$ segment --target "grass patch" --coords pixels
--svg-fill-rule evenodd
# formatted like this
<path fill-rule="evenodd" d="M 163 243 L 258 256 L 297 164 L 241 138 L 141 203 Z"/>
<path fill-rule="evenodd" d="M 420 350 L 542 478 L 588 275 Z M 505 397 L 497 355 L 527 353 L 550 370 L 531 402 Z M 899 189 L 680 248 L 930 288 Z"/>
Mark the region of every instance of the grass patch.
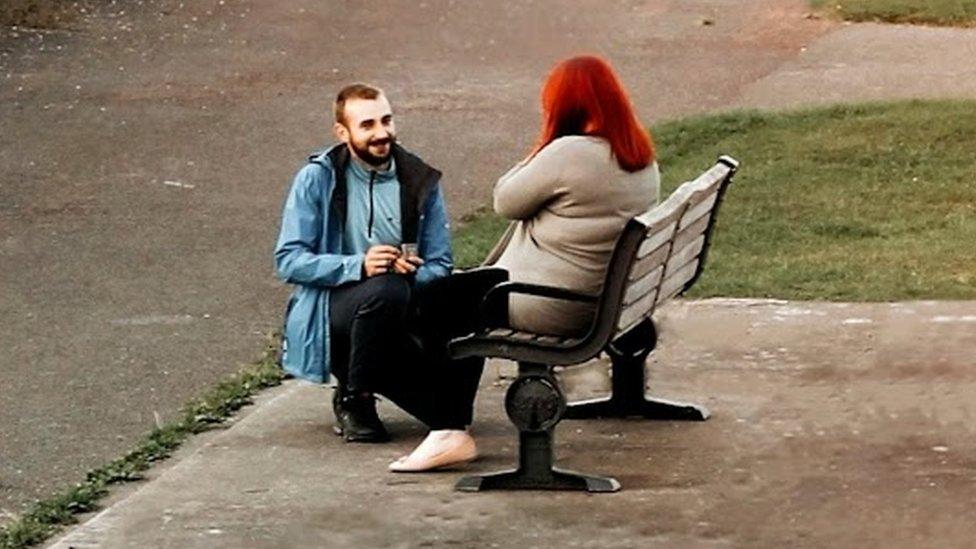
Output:
<path fill-rule="evenodd" d="M 508 221 L 494 214 L 490 208 L 483 208 L 462 218 L 452 236 L 452 247 L 456 264 L 461 267 L 466 268 L 473 267 L 481 263 L 491 250 L 508 225 Z"/>
<path fill-rule="evenodd" d="M 278 347 L 276 337 L 269 337 L 269 342 L 262 360 L 243 368 L 240 372 L 218 384 L 201 397 L 185 406 L 178 419 L 152 431 L 128 454 L 88 473 L 84 481 L 49 499 L 37 502 L 24 514 L 0 530 L 0 549 L 19 549 L 40 543 L 60 530 L 62 526 L 74 523 L 78 514 L 96 510 L 100 499 L 108 493 L 109 485 L 143 479 L 143 474 L 153 463 L 167 458 L 191 435 L 212 429 L 221 424 L 243 406 L 252 402 L 251 397 L 261 389 L 280 384 L 284 376 L 275 361 Z"/>
<path fill-rule="evenodd" d="M 976 101 L 914 101 L 894 103 L 843 106 L 779 113 L 746 111 L 674 121 L 653 128 L 664 179 L 662 196 L 711 165 L 720 153 L 730 154 L 742 162 L 741 169 L 723 204 L 705 271 L 689 296 L 765 297 L 849 301 L 881 301 L 915 299 L 976 299 Z M 462 224 L 456 236 L 459 266 L 473 266 L 483 258 L 503 230 L 504 222 L 486 214 Z"/>
<path fill-rule="evenodd" d="M 976 0 L 811 0 L 812 6 L 837 16 L 844 20 L 858 22 L 872 21 L 876 22 L 969 27 L 976 26 Z"/>
<path fill-rule="evenodd" d="M 80 11 L 86 7 L 88 0 L 1 0 L 0 5 L 0 26 L 14 26 L 41 29 L 52 29 L 61 28 L 76 20 Z"/>

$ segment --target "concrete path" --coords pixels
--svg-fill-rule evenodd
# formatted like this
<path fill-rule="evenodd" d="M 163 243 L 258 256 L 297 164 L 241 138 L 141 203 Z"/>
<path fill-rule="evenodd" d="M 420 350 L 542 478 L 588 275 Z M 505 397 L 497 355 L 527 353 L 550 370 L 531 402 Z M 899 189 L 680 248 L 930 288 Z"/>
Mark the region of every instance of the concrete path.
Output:
<path fill-rule="evenodd" d="M 735 104 L 746 107 L 778 108 L 868 100 L 883 100 L 895 98 L 976 97 L 976 30 L 873 24 L 848 25 L 819 37 L 803 48 L 798 55 L 769 74 L 744 86 Z"/>
<path fill-rule="evenodd" d="M 347 445 L 329 433 L 328 389 L 294 382 L 270 392 L 240 422 L 56 543 L 52 547 L 522 547 L 965 547 L 976 537 L 971 511 L 976 501 L 976 402 L 971 398 L 976 388 L 976 304 L 931 302 L 857 305 L 728 300 L 674 303 L 660 313 L 661 343 L 649 362 L 650 395 L 701 399 L 715 414 L 709 422 L 688 424 L 634 420 L 564 421 L 557 430 L 558 458 L 563 467 L 617 476 L 624 488 L 610 496 L 569 493 L 457 493 L 451 489 L 461 472 L 409 475 L 387 473 L 386 464 L 416 444 L 424 431 L 390 406 L 381 409 L 396 439 L 380 446 Z M 502 362 L 491 365 L 479 398 L 476 431 L 483 457 L 465 472 L 491 471 L 512 465 L 515 437 L 501 411 L 503 389 L 497 381 L 511 369 Z M 595 363 L 563 376 L 570 395 L 589 398 L 607 386 L 603 363 Z"/>

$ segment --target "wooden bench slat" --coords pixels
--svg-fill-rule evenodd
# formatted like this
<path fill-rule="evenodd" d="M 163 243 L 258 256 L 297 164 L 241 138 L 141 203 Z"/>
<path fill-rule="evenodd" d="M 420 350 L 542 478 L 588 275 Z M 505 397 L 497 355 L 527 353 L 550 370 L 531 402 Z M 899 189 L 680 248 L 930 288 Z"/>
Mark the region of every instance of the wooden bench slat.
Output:
<path fill-rule="evenodd" d="M 692 183 L 695 190 L 706 190 L 710 191 L 714 188 L 717 188 L 727 176 L 730 168 L 722 163 L 717 163 L 708 170 L 697 177 Z"/>
<path fill-rule="evenodd" d="M 630 305 L 622 309 L 617 325 L 618 332 L 625 331 L 644 318 L 651 315 L 656 301 L 657 286 L 653 290 L 642 297 Z"/>
<path fill-rule="evenodd" d="M 506 328 L 497 328 L 489 331 L 480 337 L 491 340 L 501 340 L 538 345 L 544 347 L 567 348 L 579 343 L 580 339 L 571 337 L 539 334 Z"/>
<path fill-rule="evenodd" d="M 656 302 L 658 305 L 680 293 L 686 283 L 692 279 L 696 271 L 699 262 L 697 258 L 692 261 L 680 267 L 663 281 Z"/>
<path fill-rule="evenodd" d="M 688 209 L 682 217 L 679 226 L 679 230 L 687 227 L 712 211 L 716 202 L 718 194 L 717 189 L 706 195 L 703 193 L 700 201 L 690 203 Z"/>
<path fill-rule="evenodd" d="M 668 260 L 665 270 L 665 277 L 669 277 L 682 267 L 694 259 L 698 257 L 704 246 L 705 235 L 701 234 L 698 238 L 681 249 L 674 248 Z"/>
<path fill-rule="evenodd" d="M 663 202 L 644 213 L 634 219 L 645 226 L 647 235 L 653 234 L 676 222 L 681 213 L 684 211 L 687 198 L 691 193 L 690 189 L 683 192 L 676 192 Z"/>
<path fill-rule="evenodd" d="M 647 237 L 643 240 L 638 249 L 636 256 L 638 258 L 643 258 L 671 240 L 673 236 L 677 221 L 673 221 L 662 228 L 654 232 L 649 232 Z"/>
<path fill-rule="evenodd" d="M 633 282 L 643 277 L 658 267 L 664 264 L 670 251 L 670 245 L 666 244 L 661 246 L 653 253 L 635 262 L 629 274 L 628 279 Z"/>
<path fill-rule="evenodd" d="M 708 227 L 712 215 L 710 214 L 701 217 L 692 224 L 679 231 L 674 240 L 673 245 L 673 249 L 681 249 L 705 233 Z"/>
<path fill-rule="evenodd" d="M 624 295 L 623 302 L 624 307 L 628 306 L 659 286 L 664 269 L 664 265 L 658 265 L 655 270 L 641 278 L 630 283 L 627 287 Z"/>
<path fill-rule="evenodd" d="M 653 310 L 652 308 L 652 312 L 647 314 L 639 315 L 630 322 L 626 324 L 619 321 L 615 332 L 611 339 L 613 339 L 627 332 L 642 322 L 647 318 L 651 316 Z"/>

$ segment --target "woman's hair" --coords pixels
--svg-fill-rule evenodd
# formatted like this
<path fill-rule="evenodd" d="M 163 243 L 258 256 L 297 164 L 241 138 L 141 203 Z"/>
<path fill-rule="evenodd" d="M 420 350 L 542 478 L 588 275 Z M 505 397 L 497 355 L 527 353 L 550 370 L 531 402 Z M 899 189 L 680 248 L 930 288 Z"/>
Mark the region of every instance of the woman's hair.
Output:
<path fill-rule="evenodd" d="M 561 62 L 552 71 L 542 89 L 543 122 L 539 141 L 533 153 L 537 153 L 555 139 L 569 135 L 584 135 L 601 137 L 608 141 L 618 165 L 625 171 L 634 172 L 647 167 L 654 159 L 654 149 L 648 132 L 640 125 L 632 108 L 628 95 L 608 62 L 596 56 L 586 55 L 571 58 Z"/>

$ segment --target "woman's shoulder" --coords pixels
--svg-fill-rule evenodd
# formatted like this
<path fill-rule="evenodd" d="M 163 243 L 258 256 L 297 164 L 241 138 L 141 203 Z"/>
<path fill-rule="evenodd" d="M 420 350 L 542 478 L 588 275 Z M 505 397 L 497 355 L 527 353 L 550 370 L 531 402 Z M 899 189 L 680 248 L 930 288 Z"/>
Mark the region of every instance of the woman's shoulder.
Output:
<path fill-rule="evenodd" d="M 645 174 L 649 177 L 656 179 L 660 179 L 660 168 L 658 163 L 656 159 L 652 159 L 650 163 L 644 168 L 639 172 Z"/>
<path fill-rule="evenodd" d="M 610 146 L 608 141 L 601 137 L 582 135 L 569 135 L 556 138 L 544 148 L 563 149 L 605 150 L 609 150 Z"/>
<path fill-rule="evenodd" d="M 609 143 L 604 138 L 580 135 L 570 135 L 555 139 L 540 151 L 540 155 L 545 154 L 546 156 L 559 157 L 563 162 L 574 158 L 582 161 L 587 164 L 599 163 L 603 161 L 609 162 L 611 158 L 611 151 Z"/>
<path fill-rule="evenodd" d="M 660 185 L 660 171 L 656 160 L 652 160 L 646 167 L 637 171 L 628 173 L 627 177 L 641 186 L 648 186 L 649 188 L 658 189 Z"/>

